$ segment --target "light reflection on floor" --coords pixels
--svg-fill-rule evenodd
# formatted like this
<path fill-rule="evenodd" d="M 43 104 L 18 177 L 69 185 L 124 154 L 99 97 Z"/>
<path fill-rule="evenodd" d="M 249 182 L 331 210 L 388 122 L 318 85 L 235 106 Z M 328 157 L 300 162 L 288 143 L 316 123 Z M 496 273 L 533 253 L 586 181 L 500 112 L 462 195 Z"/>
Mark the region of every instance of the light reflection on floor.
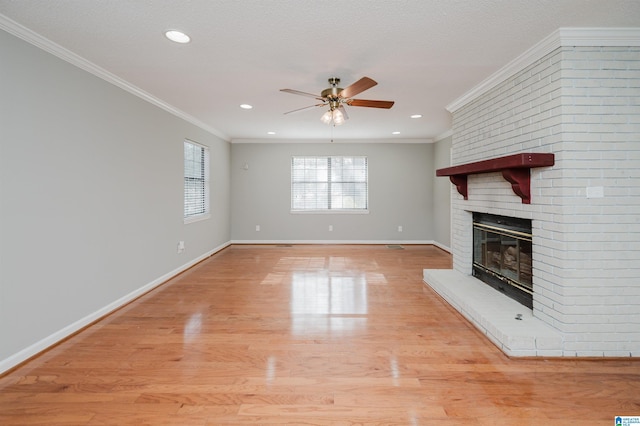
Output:
<path fill-rule="evenodd" d="M 350 257 L 342 256 L 285 256 L 278 259 L 272 270 L 260 281 L 260 285 L 276 286 L 281 285 L 290 287 L 291 332 L 298 336 L 342 335 L 348 332 L 366 328 L 368 309 L 368 300 L 367 285 L 388 285 L 386 276 L 378 271 L 379 265 L 372 259 L 357 261 Z"/>
<path fill-rule="evenodd" d="M 183 333 L 185 343 L 189 343 L 192 341 L 196 341 L 200 339 L 200 335 L 202 327 L 202 312 L 196 312 L 190 316 L 187 322 L 185 323 Z"/>
<path fill-rule="evenodd" d="M 334 275 L 326 271 L 320 272 L 294 272 L 291 278 L 291 314 L 367 314 L 367 284 L 364 274 L 359 274 L 354 276 Z"/>
<path fill-rule="evenodd" d="M 291 277 L 291 296 L 290 309 L 292 321 L 291 332 L 295 335 L 301 335 L 310 336 L 314 334 L 341 335 L 348 332 L 362 329 L 366 327 L 368 309 L 367 292 L 367 282 L 365 274 L 359 272 L 352 275 L 345 275 L 343 271 L 338 274 L 327 270 L 305 271 L 294 272 Z"/>

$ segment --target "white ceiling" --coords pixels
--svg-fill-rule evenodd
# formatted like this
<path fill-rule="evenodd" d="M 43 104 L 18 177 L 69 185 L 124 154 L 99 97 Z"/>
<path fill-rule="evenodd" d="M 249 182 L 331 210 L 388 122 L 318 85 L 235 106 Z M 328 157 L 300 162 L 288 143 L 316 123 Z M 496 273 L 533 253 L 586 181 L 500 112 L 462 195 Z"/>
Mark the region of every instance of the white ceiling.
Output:
<path fill-rule="evenodd" d="M 0 0 L 0 14 L 74 53 L 205 124 L 227 140 L 256 139 L 326 139 L 332 135 L 337 139 L 432 139 L 449 131 L 451 120 L 446 107 L 560 27 L 640 27 L 640 0 L 209 0 Z M 314 99 L 278 91 L 284 87 L 318 94 L 328 86 L 328 77 L 341 77 L 343 87 L 367 75 L 379 84 L 355 97 L 396 101 L 391 110 L 347 106 L 350 120 L 335 129 L 320 122 L 321 108 L 286 115 L 282 113 L 314 104 Z M 179 29 L 191 36 L 192 42 L 186 45 L 173 44 L 162 35 L 166 29 Z M 251 111 L 238 108 L 243 102 L 255 106 Z M 421 119 L 409 119 L 410 114 L 423 114 Z"/>

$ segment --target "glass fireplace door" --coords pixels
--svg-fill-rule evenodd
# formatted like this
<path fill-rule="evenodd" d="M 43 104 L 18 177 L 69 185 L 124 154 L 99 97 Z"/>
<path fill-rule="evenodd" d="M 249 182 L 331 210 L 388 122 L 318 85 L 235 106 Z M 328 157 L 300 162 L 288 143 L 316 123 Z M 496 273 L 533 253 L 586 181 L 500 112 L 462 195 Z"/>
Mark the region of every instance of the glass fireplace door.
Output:
<path fill-rule="evenodd" d="M 486 221 L 486 214 L 481 217 L 474 217 L 473 230 L 473 272 L 476 277 L 513 298 L 528 306 L 532 304 L 533 287 L 532 282 L 532 238 L 530 224 L 528 228 L 512 218 L 497 219 L 493 216 Z"/>

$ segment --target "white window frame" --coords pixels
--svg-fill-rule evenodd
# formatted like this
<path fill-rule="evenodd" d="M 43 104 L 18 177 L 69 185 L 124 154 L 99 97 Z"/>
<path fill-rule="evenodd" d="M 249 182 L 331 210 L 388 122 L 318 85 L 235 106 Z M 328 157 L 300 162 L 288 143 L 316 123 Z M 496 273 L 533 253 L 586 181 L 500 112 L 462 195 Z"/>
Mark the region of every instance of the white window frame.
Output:
<path fill-rule="evenodd" d="M 183 149 L 184 155 L 183 162 L 184 166 L 183 173 L 184 188 L 183 197 L 183 218 L 185 224 L 205 220 L 210 218 L 210 193 L 209 170 L 210 166 L 209 159 L 209 148 L 190 140 L 184 139 Z M 189 187 L 194 185 L 194 180 L 197 186 L 202 186 L 202 196 L 189 200 Z M 188 204 L 194 200 L 202 205 L 202 209 L 197 209 L 200 211 L 193 213 L 188 211 Z M 200 166 L 201 176 L 188 176 L 189 172 L 189 168 L 194 169 L 193 164 Z M 194 157 L 190 159 L 186 150 L 200 151 L 199 158 Z M 198 180 L 202 180 L 202 184 L 197 184 Z"/>
<path fill-rule="evenodd" d="M 292 156 L 290 165 L 291 169 L 291 192 L 290 196 L 291 208 L 290 212 L 293 214 L 369 214 L 369 199 L 368 190 L 369 186 L 368 165 L 368 157 L 360 155 L 344 155 L 338 156 L 326 155 L 324 156 Z M 365 207 L 353 208 L 333 208 L 331 204 L 332 200 L 332 183 L 356 183 L 365 185 Z M 321 184 L 326 181 L 327 186 L 328 208 L 301 208 L 297 205 L 295 197 L 300 195 L 296 193 L 295 185 L 303 183 L 316 184 Z M 333 159 L 340 159 L 344 160 L 345 158 L 358 159 L 364 160 L 365 166 L 365 175 L 364 182 L 355 180 L 339 182 L 332 179 L 332 170 L 331 163 Z M 296 177 L 295 160 L 327 160 L 327 175 L 326 180 L 316 180 L 302 181 Z M 311 174 L 314 169 L 310 168 Z"/>

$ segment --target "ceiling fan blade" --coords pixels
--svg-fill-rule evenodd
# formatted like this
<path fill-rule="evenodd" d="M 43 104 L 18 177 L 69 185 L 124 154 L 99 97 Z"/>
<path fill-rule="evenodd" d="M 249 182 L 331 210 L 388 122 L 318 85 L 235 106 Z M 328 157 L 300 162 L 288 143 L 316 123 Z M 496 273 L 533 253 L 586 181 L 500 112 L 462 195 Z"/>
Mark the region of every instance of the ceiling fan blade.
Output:
<path fill-rule="evenodd" d="M 324 106 L 327 104 L 322 103 L 324 104 L 319 104 L 308 106 L 301 108 L 289 111 L 284 113 L 285 114 L 289 114 L 299 112 L 307 109 Z"/>
<path fill-rule="evenodd" d="M 348 120 L 349 118 L 348 114 L 347 113 L 346 108 L 344 108 L 344 105 L 340 104 L 340 106 L 338 108 L 339 111 L 343 114 L 344 120 Z"/>
<path fill-rule="evenodd" d="M 350 98 L 378 84 L 376 82 L 368 77 L 364 77 L 342 90 L 338 95 L 339 97 L 344 98 Z"/>
<path fill-rule="evenodd" d="M 283 92 L 304 96 L 311 97 L 318 100 L 323 100 L 323 98 L 317 95 L 309 93 L 291 89 L 280 89 L 281 92 Z"/>
<path fill-rule="evenodd" d="M 371 100 L 355 99 L 351 99 L 346 102 L 349 106 L 365 107 L 380 108 L 389 109 L 394 105 L 394 101 Z"/>

